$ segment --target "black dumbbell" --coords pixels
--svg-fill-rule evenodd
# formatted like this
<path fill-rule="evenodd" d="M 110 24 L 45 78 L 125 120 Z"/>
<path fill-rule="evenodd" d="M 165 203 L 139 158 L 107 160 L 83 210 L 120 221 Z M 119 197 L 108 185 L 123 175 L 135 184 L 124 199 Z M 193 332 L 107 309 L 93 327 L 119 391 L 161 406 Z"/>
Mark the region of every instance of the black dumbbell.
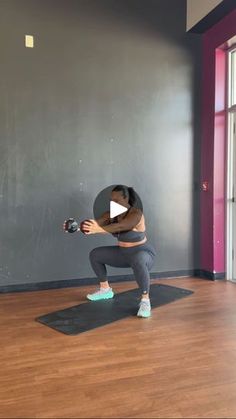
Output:
<path fill-rule="evenodd" d="M 70 218 L 64 222 L 64 230 L 69 233 L 73 233 L 79 230 L 80 230 L 79 226 L 76 220 L 72 218 Z"/>
<path fill-rule="evenodd" d="M 69 218 L 69 219 L 65 221 L 63 226 L 64 230 L 65 231 L 70 233 L 74 233 L 75 232 L 80 231 L 84 234 L 88 233 L 88 230 L 87 230 L 85 225 L 84 224 L 85 221 L 89 221 L 90 220 L 85 220 L 80 223 L 80 227 L 78 223 L 75 219 L 71 218 Z"/>

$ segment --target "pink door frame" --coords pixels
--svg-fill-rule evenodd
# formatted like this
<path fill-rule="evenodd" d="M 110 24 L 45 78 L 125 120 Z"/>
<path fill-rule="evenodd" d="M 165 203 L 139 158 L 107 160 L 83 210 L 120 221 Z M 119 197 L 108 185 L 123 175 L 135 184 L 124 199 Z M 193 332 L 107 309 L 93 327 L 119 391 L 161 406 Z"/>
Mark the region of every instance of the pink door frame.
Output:
<path fill-rule="evenodd" d="M 227 122 L 226 107 L 226 52 L 222 46 L 230 39 L 236 35 L 236 10 L 234 10 L 206 32 L 203 34 L 203 78 L 202 82 L 203 88 L 202 117 L 201 163 L 200 228 L 200 269 L 207 275 L 215 279 L 225 277 L 226 267 L 226 223 L 227 159 L 227 143 L 226 126 Z M 207 182 L 207 190 L 202 190 L 203 182 Z"/>

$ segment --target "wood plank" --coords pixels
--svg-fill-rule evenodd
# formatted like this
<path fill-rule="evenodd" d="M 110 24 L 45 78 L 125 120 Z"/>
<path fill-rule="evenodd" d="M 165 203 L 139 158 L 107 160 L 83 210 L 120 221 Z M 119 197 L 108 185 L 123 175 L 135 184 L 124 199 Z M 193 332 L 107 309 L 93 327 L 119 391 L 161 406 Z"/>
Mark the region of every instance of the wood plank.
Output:
<path fill-rule="evenodd" d="M 0 381 L 0 418 L 40 418 L 117 417 L 154 417 L 158 418 L 211 417 L 232 418 L 236 416 L 236 312 L 235 308 L 236 294 L 236 284 L 224 281 L 213 282 L 196 278 L 178 278 L 152 281 L 186 288 L 194 291 L 193 295 L 170 304 L 162 306 L 154 310 L 151 319 L 128 318 L 95 330 L 76 336 L 66 336 L 35 322 L 34 319 L 44 313 L 69 307 L 86 301 L 85 296 L 93 287 L 86 287 L 0 295 L 0 331 L 1 335 L 0 348 L 2 357 Z M 113 286 L 118 293 L 133 288 L 134 282 L 118 283 Z"/>

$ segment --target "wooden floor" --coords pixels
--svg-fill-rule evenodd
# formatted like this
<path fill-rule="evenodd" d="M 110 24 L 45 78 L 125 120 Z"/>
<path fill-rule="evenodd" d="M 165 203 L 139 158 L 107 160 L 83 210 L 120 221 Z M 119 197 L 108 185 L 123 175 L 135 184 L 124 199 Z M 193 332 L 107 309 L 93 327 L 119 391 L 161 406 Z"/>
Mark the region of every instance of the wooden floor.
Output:
<path fill-rule="evenodd" d="M 152 282 L 174 285 L 193 290 L 193 295 L 153 310 L 152 318 L 148 319 L 128 318 L 95 330 L 76 336 L 66 336 L 34 321 L 36 317 L 54 310 L 66 308 L 85 301 L 85 294 L 94 287 L 74 288 L 26 293 L 4 294 L 0 295 L 0 346 L 1 355 L 0 376 L 0 418 L 72 418 L 87 417 L 192 418 L 236 418 L 236 284 L 222 281 L 215 282 L 193 278 L 182 278 Z M 114 289 L 119 292 L 134 287 L 134 282 L 115 284 Z"/>

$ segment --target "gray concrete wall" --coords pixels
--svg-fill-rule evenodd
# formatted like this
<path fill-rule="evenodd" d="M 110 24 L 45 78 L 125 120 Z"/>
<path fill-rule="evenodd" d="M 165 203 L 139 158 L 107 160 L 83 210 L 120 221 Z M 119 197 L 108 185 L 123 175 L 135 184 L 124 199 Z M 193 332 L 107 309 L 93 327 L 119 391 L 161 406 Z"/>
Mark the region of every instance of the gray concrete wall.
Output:
<path fill-rule="evenodd" d="M 143 202 L 149 241 L 159 250 L 153 272 L 188 270 L 198 266 L 198 203 L 199 143 L 200 41 L 199 36 L 185 33 L 186 1 L 156 0 L 0 0 L 0 98 L 0 285 L 5 285 L 90 277 L 95 276 L 88 262 L 88 254 L 92 247 L 116 243 L 111 236 L 64 235 L 61 227 L 64 219 L 73 216 L 83 219 L 92 216 L 93 201 L 100 190 L 112 184 L 121 183 L 132 186 L 136 189 Z M 35 35 L 34 49 L 24 48 L 24 34 Z M 111 275 L 132 272 L 129 270 L 108 269 Z"/>

